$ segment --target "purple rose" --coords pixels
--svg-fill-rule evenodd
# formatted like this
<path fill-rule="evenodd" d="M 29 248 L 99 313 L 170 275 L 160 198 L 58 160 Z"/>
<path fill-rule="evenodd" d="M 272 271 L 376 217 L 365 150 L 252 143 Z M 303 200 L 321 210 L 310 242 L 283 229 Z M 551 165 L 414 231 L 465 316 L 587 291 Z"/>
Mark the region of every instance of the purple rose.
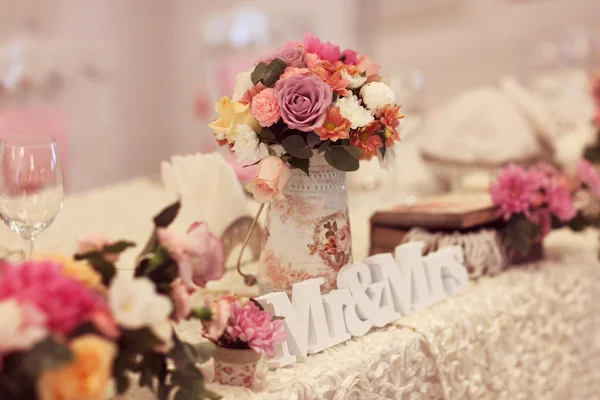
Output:
<path fill-rule="evenodd" d="M 276 50 L 264 57 L 258 60 L 263 62 L 268 65 L 272 60 L 276 58 L 280 59 L 285 62 L 288 66 L 292 67 L 301 68 L 306 66 L 305 61 L 305 50 L 301 47 L 283 47 Z"/>
<path fill-rule="evenodd" d="M 280 113 L 283 120 L 290 128 L 299 130 L 305 132 L 310 132 L 321 126 L 324 122 L 326 115 L 326 111 L 332 100 L 332 89 L 318 77 L 313 75 L 296 75 L 289 78 L 279 80 L 275 85 L 275 97 L 280 107 Z"/>

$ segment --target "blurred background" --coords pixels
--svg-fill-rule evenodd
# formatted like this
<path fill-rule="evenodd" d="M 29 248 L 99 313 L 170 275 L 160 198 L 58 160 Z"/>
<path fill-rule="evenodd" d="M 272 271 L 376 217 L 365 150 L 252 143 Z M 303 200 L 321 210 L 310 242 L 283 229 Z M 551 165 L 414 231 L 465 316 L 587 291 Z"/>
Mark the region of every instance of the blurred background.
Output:
<path fill-rule="evenodd" d="M 0 0 L 0 71 L 2 75 L 0 119 L 0 136 L 21 131 L 40 131 L 58 138 L 69 193 L 136 177 L 158 175 L 161 161 L 172 155 L 217 149 L 207 124 L 214 118 L 213 105 L 221 95 L 231 95 L 237 72 L 248 70 L 259 55 L 290 40 L 299 40 L 309 30 L 322 39 L 368 54 L 382 65 L 382 75 L 388 78 L 407 117 L 406 124 L 416 139 L 407 141 L 405 152 L 415 158 L 416 147 L 425 117 L 464 91 L 484 85 L 496 85 L 503 76 L 510 75 L 541 100 L 568 98 L 569 90 L 583 91 L 581 82 L 564 76 L 565 71 L 588 72 L 598 62 L 600 30 L 600 4 L 599 0 L 271 0 L 253 1 L 227 0 L 213 1 L 193 0 Z M 579 110 L 578 102 L 562 102 L 561 111 L 569 104 Z M 362 184 L 375 178 L 361 177 Z"/>

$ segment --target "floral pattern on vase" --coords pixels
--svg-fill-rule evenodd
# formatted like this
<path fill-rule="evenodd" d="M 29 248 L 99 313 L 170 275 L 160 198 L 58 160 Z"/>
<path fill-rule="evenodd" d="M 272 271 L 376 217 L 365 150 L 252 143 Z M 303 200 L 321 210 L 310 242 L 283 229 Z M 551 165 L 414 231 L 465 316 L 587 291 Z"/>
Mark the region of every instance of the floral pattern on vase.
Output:
<path fill-rule="evenodd" d="M 337 273 L 342 266 L 352 262 L 351 249 L 351 233 L 347 203 L 346 180 L 345 172 L 332 168 L 320 154 L 310 159 L 309 176 L 297 169 L 293 169 L 289 182 L 284 190 L 285 198 L 272 202 L 269 207 L 264 231 L 259 280 L 263 292 L 291 290 L 293 284 L 315 277 L 323 277 L 325 281 L 322 287 L 324 293 L 336 288 Z"/>
<path fill-rule="evenodd" d="M 218 347 L 214 357 L 214 364 L 215 380 L 221 384 L 233 386 L 241 386 L 249 388 L 253 385 L 256 369 L 261 355 L 253 350 L 247 349 L 227 349 Z"/>

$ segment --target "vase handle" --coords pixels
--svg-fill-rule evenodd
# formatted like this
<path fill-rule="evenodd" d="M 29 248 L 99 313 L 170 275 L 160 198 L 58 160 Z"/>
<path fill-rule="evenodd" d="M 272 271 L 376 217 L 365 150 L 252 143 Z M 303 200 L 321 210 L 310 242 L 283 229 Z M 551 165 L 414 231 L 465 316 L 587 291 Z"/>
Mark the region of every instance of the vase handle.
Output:
<path fill-rule="evenodd" d="M 253 286 L 257 284 L 257 279 L 255 275 L 249 274 L 244 274 L 241 269 L 241 262 L 245 248 L 246 248 L 249 241 L 260 216 L 266 203 L 262 203 L 249 229 L 241 249 L 237 260 L 236 267 L 237 272 L 244 278 L 244 283 L 248 286 Z"/>

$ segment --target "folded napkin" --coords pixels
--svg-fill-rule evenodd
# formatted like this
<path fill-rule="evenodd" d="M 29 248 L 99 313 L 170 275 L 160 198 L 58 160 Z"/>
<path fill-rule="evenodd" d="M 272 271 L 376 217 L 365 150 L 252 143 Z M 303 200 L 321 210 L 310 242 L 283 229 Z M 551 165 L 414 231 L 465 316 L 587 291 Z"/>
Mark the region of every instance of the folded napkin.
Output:
<path fill-rule="evenodd" d="M 220 236 L 230 224 L 240 217 L 252 215 L 249 209 L 244 191 L 234 171 L 220 153 L 199 154 L 173 156 L 169 162 L 162 162 L 161 171 L 163 183 L 167 190 L 178 194 L 182 203 L 182 208 L 178 217 L 174 223 L 173 228 L 183 232 L 192 221 L 206 221 L 213 232 Z"/>

